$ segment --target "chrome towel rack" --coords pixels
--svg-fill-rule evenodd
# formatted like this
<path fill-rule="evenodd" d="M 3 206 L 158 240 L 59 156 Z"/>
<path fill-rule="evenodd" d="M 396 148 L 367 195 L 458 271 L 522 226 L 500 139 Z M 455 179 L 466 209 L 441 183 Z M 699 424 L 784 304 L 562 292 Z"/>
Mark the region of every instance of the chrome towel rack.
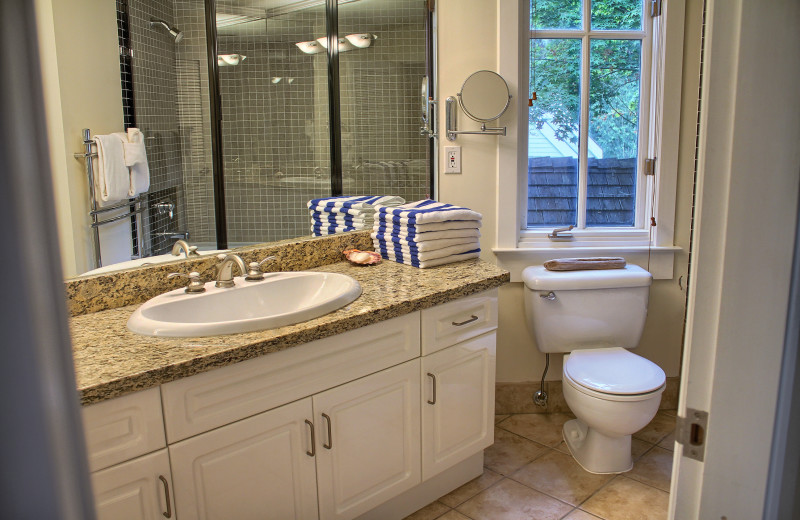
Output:
<path fill-rule="evenodd" d="M 93 159 L 98 157 L 97 152 L 93 151 L 92 146 L 94 142 L 91 137 L 90 129 L 82 129 L 82 143 L 84 147 L 83 153 L 74 153 L 75 159 L 85 159 L 85 167 L 88 180 L 88 186 L 92 235 L 92 242 L 95 268 L 102 267 L 99 233 L 99 227 L 105 225 L 138 215 L 148 208 L 140 206 L 144 199 L 144 194 L 129 199 L 109 206 L 98 207 L 95 189 Z M 142 241 L 140 218 L 135 218 L 136 232 L 136 244 L 140 252 Z M 128 212 L 105 219 L 98 219 L 104 213 L 120 209 L 129 207 Z"/>

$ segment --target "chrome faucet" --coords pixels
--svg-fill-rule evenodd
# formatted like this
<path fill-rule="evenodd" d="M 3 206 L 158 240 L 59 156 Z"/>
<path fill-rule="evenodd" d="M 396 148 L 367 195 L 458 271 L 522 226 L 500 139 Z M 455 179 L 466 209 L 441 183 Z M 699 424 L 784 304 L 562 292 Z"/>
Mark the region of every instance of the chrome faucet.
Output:
<path fill-rule="evenodd" d="M 179 256 L 182 249 L 187 259 L 191 256 L 189 255 L 200 256 L 196 253 L 197 247 L 195 246 L 190 246 L 185 240 L 179 239 L 173 245 L 171 252 L 172 256 Z"/>
<path fill-rule="evenodd" d="M 216 288 L 217 287 L 229 288 L 234 286 L 232 268 L 235 264 L 242 276 L 247 274 L 247 268 L 241 257 L 236 254 L 230 253 L 223 257 L 221 261 L 217 266 Z"/>

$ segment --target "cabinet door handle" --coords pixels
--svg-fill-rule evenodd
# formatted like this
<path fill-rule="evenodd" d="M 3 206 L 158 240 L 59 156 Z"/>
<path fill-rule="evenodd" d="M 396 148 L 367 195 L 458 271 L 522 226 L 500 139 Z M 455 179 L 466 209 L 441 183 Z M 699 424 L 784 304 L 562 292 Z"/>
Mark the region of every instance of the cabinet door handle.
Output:
<path fill-rule="evenodd" d="M 306 419 L 305 422 L 310 428 L 310 436 L 311 450 L 306 452 L 308 456 L 313 457 L 315 456 L 315 450 L 316 446 L 315 441 L 315 433 L 314 426 L 312 422 Z"/>
<path fill-rule="evenodd" d="M 327 432 L 328 444 L 323 443 L 322 446 L 329 450 L 332 448 L 332 433 L 331 418 L 327 414 L 323 413 L 320 415 L 326 420 L 327 426 Z"/>
<path fill-rule="evenodd" d="M 450 323 L 455 326 L 462 326 L 475 321 L 478 320 L 478 316 L 474 315 L 470 315 L 472 316 L 468 319 L 462 322 L 456 322 L 454 321 Z"/>
<path fill-rule="evenodd" d="M 160 475 L 158 477 L 161 482 L 162 482 L 164 489 L 166 501 L 166 512 L 162 513 L 165 518 L 172 518 L 171 502 L 168 482 L 164 476 Z"/>
<path fill-rule="evenodd" d="M 427 400 L 428 405 L 429 404 L 434 405 L 436 404 L 436 390 L 437 384 L 435 375 L 431 373 L 427 373 L 427 377 L 428 375 L 432 380 L 432 400 Z"/>

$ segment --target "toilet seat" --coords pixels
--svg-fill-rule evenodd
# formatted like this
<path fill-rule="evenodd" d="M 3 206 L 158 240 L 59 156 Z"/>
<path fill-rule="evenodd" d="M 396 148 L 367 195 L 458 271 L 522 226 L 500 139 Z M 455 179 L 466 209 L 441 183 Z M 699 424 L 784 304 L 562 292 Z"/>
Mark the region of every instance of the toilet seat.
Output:
<path fill-rule="evenodd" d="M 579 391 L 605 399 L 616 400 L 638 400 L 664 390 L 666 378 L 664 371 L 656 364 L 621 347 L 573 351 L 564 361 L 564 378 Z"/>

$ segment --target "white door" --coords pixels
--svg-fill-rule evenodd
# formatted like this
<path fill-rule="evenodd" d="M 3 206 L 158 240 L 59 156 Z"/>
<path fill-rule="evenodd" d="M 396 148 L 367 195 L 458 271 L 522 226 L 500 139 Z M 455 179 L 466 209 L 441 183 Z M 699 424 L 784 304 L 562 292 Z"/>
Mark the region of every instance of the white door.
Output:
<path fill-rule="evenodd" d="M 91 477 L 98 520 L 161 520 L 175 517 L 175 511 L 171 493 L 171 479 L 169 457 L 166 448 L 158 451 L 106 469 L 92 473 Z"/>
<path fill-rule="evenodd" d="M 420 483 L 420 430 L 419 425 L 420 403 L 420 361 L 416 359 L 313 396 L 315 422 L 317 429 L 317 466 L 320 513 L 321 520 L 343 520 L 353 518 Z"/>
<path fill-rule="evenodd" d="M 435 475 L 467 457 L 491 445 L 493 441 L 495 352 L 496 333 L 492 332 L 473 339 L 466 341 L 422 358 L 422 473 L 425 480 Z"/>
<path fill-rule="evenodd" d="M 169 447 L 174 477 L 176 507 L 181 520 L 256 520 L 317 519 L 315 466 L 311 441 L 311 427 L 306 421 L 312 418 L 311 398 L 293 403 L 182 441 Z"/>
<path fill-rule="evenodd" d="M 800 128 L 800 106 L 796 99 L 800 65 L 795 51 L 791 60 L 784 59 L 789 49 L 800 49 L 800 5 L 794 0 L 772 1 L 768 10 L 757 0 L 709 0 L 706 21 L 706 44 L 702 92 L 696 216 L 679 414 L 685 417 L 687 407 L 709 412 L 703 462 L 684 457 L 680 445 L 676 449 L 669 517 L 677 519 L 761 519 L 764 509 L 786 321 L 797 210 Z"/>

